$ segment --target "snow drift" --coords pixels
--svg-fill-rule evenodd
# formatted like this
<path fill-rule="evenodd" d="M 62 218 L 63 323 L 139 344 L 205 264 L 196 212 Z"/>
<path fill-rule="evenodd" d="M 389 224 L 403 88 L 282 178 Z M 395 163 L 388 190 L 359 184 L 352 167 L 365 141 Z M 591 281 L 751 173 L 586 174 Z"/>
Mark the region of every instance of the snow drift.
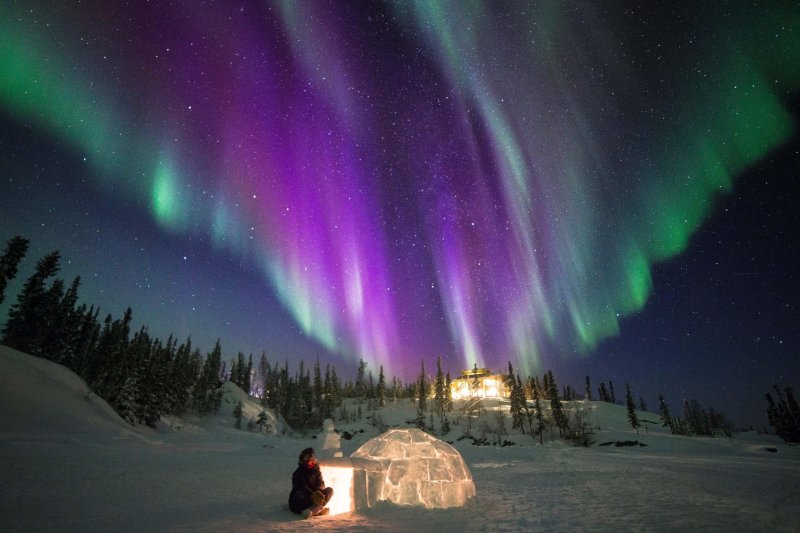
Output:
<path fill-rule="evenodd" d="M 40 436 L 73 438 L 84 435 L 95 435 L 99 432 L 114 434 L 124 433 L 130 436 L 134 435 L 132 428 L 101 398 L 92 392 L 81 378 L 62 365 L 0 345 L 0 357 L 3 361 L 0 376 L 0 436 L 7 438 Z"/>

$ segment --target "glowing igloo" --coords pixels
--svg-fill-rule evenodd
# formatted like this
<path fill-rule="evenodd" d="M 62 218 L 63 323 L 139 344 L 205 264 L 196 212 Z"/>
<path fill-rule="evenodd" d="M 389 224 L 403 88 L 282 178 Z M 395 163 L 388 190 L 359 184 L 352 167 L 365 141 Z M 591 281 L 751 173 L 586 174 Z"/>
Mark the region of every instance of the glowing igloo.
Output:
<path fill-rule="evenodd" d="M 428 508 L 442 508 L 463 506 L 468 499 L 475 495 L 475 488 L 470 471 L 457 450 L 450 445 L 417 429 L 392 429 L 368 441 L 351 455 L 354 472 L 354 489 L 356 508 L 371 507 L 378 501 L 389 501 L 399 505 L 420 506 Z"/>

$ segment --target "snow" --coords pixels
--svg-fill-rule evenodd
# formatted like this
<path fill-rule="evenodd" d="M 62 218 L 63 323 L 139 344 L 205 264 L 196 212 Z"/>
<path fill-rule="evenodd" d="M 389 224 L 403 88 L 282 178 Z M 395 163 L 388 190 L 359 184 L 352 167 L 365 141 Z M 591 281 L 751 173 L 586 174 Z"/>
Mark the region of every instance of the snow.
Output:
<path fill-rule="evenodd" d="M 328 418 L 323 421 L 323 431 L 317 434 L 317 438 L 320 448 L 317 452 L 318 457 L 325 459 L 327 458 L 342 457 L 341 446 L 341 436 L 336 432 L 333 420 Z"/>
<path fill-rule="evenodd" d="M 557 440 L 541 445 L 524 435 L 507 435 L 514 447 L 474 446 L 469 439 L 457 440 L 463 431 L 458 425 L 448 436 L 472 473 L 477 493 L 462 507 L 439 509 L 398 506 L 384 501 L 368 509 L 304 521 L 288 510 L 287 497 L 299 450 L 317 444 L 314 438 L 234 430 L 231 402 L 225 402 L 219 416 L 189 419 L 179 431 L 164 423 L 156 430 L 128 426 L 76 376 L 61 366 L 0 346 L 0 531 L 292 531 L 317 530 L 442 532 L 453 530 L 520 531 L 609 530 L 632 531 L 797 531 L 800 527 L 800 448 L 786 445 L 772 436 L 736 433 L 733 438 L 692 438 L 673 436 L 654 427 L 638 435 L 629 428 L 623 407 L 591 402 L 593 424 L 601 426 L 592 447 L 574 447 Z M 346 457 L 381 432 L 366 421 L 337 425 L 355 436 L 341 443 Z M 402 427 L 414 414 L 414 406 L 407 400 L 386 407 L 381 414 L 384 424 Z M 599 443 L 637 440 L 647 446 L 618 447 Z"/>

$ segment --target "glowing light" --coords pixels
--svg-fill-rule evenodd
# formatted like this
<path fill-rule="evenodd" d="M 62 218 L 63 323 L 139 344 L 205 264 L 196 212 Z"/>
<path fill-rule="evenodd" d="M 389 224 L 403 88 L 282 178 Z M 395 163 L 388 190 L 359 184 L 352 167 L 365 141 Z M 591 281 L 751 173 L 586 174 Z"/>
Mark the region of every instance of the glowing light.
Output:
<path fill-rule="evenodd" d="M 354 511 L 353 478 L 353 470 L 352 466 L 348 466 L 349 461 L 338 459 L 336 463 L 331 460 L 324 460 L 320 465 L 320 469 L 327 486 L 333 488 L 333 495 L 327 506 L 329 510 L 329 515 L 337 515 Z"/>

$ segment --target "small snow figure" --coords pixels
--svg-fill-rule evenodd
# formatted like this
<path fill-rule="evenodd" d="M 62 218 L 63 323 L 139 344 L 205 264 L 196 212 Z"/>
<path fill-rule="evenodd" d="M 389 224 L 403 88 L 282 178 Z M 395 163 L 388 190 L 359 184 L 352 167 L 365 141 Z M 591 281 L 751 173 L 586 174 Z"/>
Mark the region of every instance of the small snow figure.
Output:
<path fill-rule="evenodd" d="M 317 435 L 317 439 L 322 442 L 322 458 L 342 457 L 342 453 L 340 449 L 341 445 L 341 437 L 335 430 L 333 421 L 329 418 L 324 420 L 323 425 L 323 431 Z"/>
<path fill-rule="evenodd" d="M 304 518 L 329 514 L 325 506 L 330 500 L 333 494 L 333 488 L 326 488 L 313 448 L 306 448 L 300 453 L 298 467 L 292 475 L 292 490 L 289 497 L 289 506 L 293 513 L 302 514 Z"/>

